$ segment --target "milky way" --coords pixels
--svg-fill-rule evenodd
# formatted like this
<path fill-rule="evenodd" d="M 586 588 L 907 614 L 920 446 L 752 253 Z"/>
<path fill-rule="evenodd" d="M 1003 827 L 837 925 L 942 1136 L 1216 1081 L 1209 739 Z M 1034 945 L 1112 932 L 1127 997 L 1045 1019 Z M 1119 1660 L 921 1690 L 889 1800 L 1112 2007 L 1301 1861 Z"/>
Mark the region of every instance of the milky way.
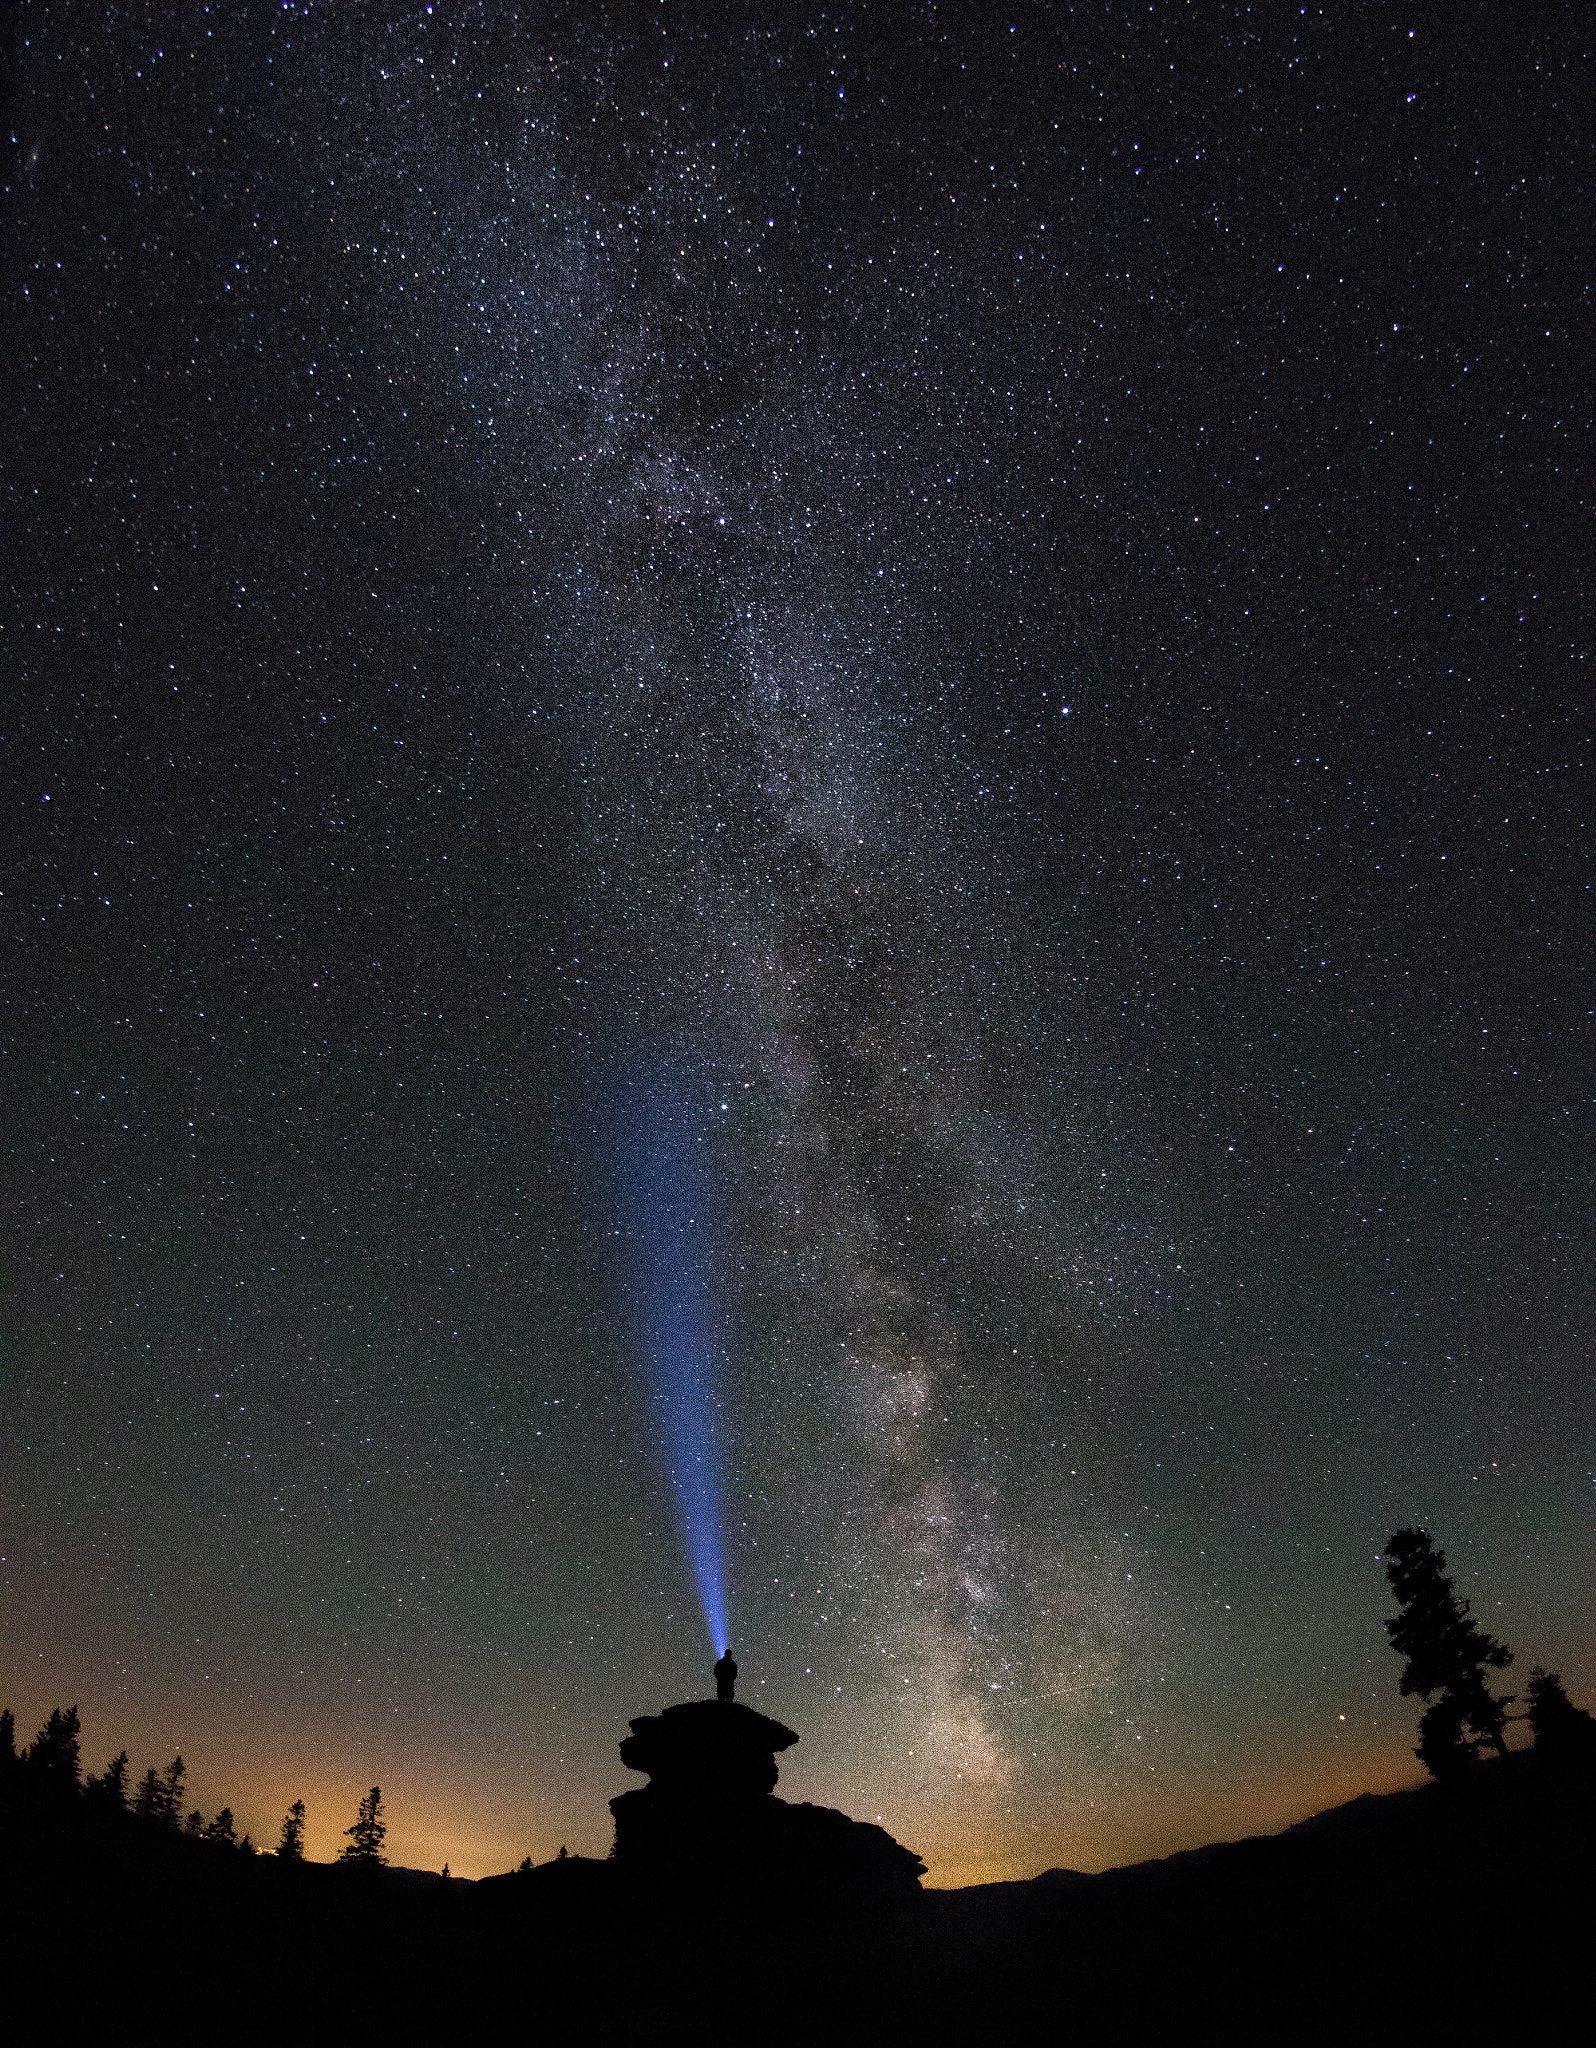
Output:
<path fill-rule="evenodd" d="M 1034 1345 L 997 1345 L 978 1302 L 1012 1266 L 1019 1313 L 1085 1285 L 1099 1253 L 1092 1223 L 1056 1214 L 1052 1191 L 1079 1174 L 1081 1088 L 1014 912 L 1015 876 L 980 824 L 1018 785 L 958 759 L 962 686 L 916 557 L 948 547 L 959 515 L 921 509 L 950 484 L 958 507 L 998 409 L 964 395 L 953 454 L 917 419 L 907 482 L 882 486 L 905 442 L 901 405 L 923 321 L 938 308 L 937 258 L 925 234 L 890 252 L 914 311 L 859 349 L 795 351 L 747 270 L 761 243 L 745 190 L 703 149 L 673 155 L 630 203 L 580 215 L 601 256 L 561 265 L 557 292 L 498 284 L 512 327 L 572 327 L 580 346 L 529 393 L 515 368 L 491 383 L 496 436 L 536 435 L 552 404 L 581 421 L 560 455 L 564 490 L 556 551 L 539 558 L 541 506 L 517 514 L 569 670 L 532 648 L 526 671 L 576 714 L 593 879 L 588 986 L 598 1036 L 622 1017 L 634 1052 L 681 1051 L 726 1098 L 704 1110 L 737 1193 L 724 1229 L 721 1289 L 736 1332 L 727 1395 L 747 1479 L 768 1474 L 773 1448 L 800 1461 L 801 1489 L 753 1489 L 739 1577 L 788 1585 L 789 1612 L 762 1600 L 764 1628 L 816 1639 L 881 1682 L 899 1748 L 980 1780 L 1005 1778 L 1012 1761 L 1004 1708 L 1088 1692 L 1126 1620 L 1123 1595 L 1079 1588 L 1065 1536 L 1014 1538 L 1005 1493 L 1058 1513 L 1060 1449 L 1080 1402 L 1067 1376 L 1038 1387 Z M 1071 679 L 1059 660 L 1042 665 L 1024 710 L 1051 772 Z M 684 420 L 676 394 L 684 382 L 739 401 Z M 1005 1448 L 994 1410 L 1014 1401 L 1028 1412 Z M 991 346 L 977 323 L 945 345 L 955 356 Z M 864 560 L 844 530 L 863 503 Z M 788 178 L 776 203 L 796 211 L 808 197 Z"/>
<path fill-rule="evenodd" d="M 600 1852 L 623 1720 L 708 1684 L 698 1595 L 713 1504 L 744 1691 L 804 1733 L 783 1783 L 891 1824 L 947 1877 L 1101 1861 L 1280 1820 L 1410 1769 L 1411 1720 L 1384 1665 L 1379 1546 L 1399 1522 L 1432 1525 L 1494 1631 L 1581 1686 L 1596 1677 L 1573 1592 L 1589 1569 L 1587 1282 L 1573 1262 L 1581 941 L 1573 907 L 1585 649 L 1574 479 L 1577 150 L 1558 40 L 1291 16 L 914 10 L 881 24 L 792 11 L 287 8 L 164 29 L 43 10 L 24 49 L 9 194 L 13 558 L 7 610 L 17 967 L 9 976 L 20 1272 L 5 1543 L 19 1713 L 80 1696 L 92 1746 L 182 1741 L 219 1805 L 311 1798 L 313 1834 L 380 1772 L 407 1859 L 486 1868 L 565 1839 Z"/>

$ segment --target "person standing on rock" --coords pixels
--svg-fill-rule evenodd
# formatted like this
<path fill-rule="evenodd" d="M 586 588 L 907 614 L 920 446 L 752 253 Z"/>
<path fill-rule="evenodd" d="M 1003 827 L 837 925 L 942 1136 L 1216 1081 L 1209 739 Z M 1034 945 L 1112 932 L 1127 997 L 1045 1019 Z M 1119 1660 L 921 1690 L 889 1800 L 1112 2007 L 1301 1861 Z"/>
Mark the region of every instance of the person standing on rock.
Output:
<path fill-rule="evenodd" d="M 717 1698 L 720 1703 L 731 1704 L 734 1700 L 734 1691 L 738 1668 L 728 1646 L 712 1669 L 717 1685 Z"/>

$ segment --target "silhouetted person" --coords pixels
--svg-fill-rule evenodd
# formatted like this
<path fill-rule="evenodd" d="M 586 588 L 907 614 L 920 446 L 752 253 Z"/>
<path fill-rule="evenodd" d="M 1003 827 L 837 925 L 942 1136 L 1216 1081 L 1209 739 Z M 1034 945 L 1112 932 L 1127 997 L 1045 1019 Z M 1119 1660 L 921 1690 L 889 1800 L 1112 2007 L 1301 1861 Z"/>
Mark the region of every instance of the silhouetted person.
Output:
<path fill-rule="evenodd" d="M 717 1685 L 717 1698 L 720 1703 L 733 1703 L 738 1667 L 728 1647 L 712 1668 Z"/>

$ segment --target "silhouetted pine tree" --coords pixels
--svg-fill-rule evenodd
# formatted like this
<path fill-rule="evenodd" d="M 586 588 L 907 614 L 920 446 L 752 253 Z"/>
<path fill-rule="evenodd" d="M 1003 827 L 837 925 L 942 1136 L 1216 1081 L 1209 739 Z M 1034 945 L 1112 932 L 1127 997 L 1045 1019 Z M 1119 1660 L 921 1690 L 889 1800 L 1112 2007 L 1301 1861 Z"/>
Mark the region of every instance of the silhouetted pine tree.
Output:
<path fill-rule="evenodd" d="M 383 1865 L 387 1862 L 383 1849 L 387 1826 L 381 1818 L 381 1789 L 374 1786 L 361 1803 L 356 1823 L 345 1831 L 349 1844 L 340 1851 L 339 1861 L 371 1868 Z"/>
<path fill-rule="evenodd" d="M 127 1805 L 127 1788 L 128 1756 L 124 1748 L 110 1763 L 103 1774 L 89 1777 L 85 1786 L 86 1793 L 98 1802 L 121 1809 Z"/>
<path fill-rule="evenodd" d="M 162 1780 L 162 1801 L 161 1810 L 157 1817 L 173 1828 L 179 1825 L 186 1767 L 180 1754 L 175 1755 Z"/>
<path fill-rule="evenodd" d="M 15 1721 L 13 1711 L 9 1708 L 0 1711 L 0 1771 L 16 1764 L 18 1760 L 15 1741 Z"/>
<path fill-rule="evenodd" d="M 157 1822 L 164 1817 L 165 1805 L 165 1789 L 159 1773 L 152 1765 L 147 1770 L 140 1782 L 134 1801 L 134 1813 L 141 1818 Z"/>
<path fill-rule="evenodd" d="M 140 1782 L 134 1809 L 139 1816 L 175 1829 L 181 1827 L 183 1782 L 186 1774 L 186 1768 L 179 1753 L 164 1774 L 157 1772 L 153 1766 L 149 1768 Z"/>
<path fill-rule="evenodd" d="M 205 1839 L 234 1849 L 238 1846 L 231 1809 L 224 1807 L 205 1830 Z"/>
<path fill-rule="evenodd" d="M 1440 1698 L 1426 1708 L 1419 1720 L 1419 1741 L 1414 1752 L 1436 1779 L 1452 1778 L 1478 1761 L 1478 1745 L 1465 1740 L 1463 1729 L 1467 1711 L 1465 1702 L 1452 1693 L 1443 1693 Z"/>
<path fill-rule="evenodd" d="M 1535 1755 L 1557 1765 L 1584 1765 L 1596 1768 L 1596 1717 L 1574 1705 L 1568 1698 L 1559 1675 L 1537 1667 L 1532 1671 L 1527 1689 L 1529 1722 L 1534 1736 Z"/>
<path fill-rule="evenodd" d="M 73 1706 L 65 1710 L 54 1708 L 24 1757 L 27 1764 L 55 1786 L 76 1791 L 79 1787 L 80 1759 L 80 1729 L 77 1708 Z"/>
<path fill-rule="evenodd" d="M 1406 1659 L 1400 1693 L 1432 1700 L 1420 1722 L 1420 1744 L 1415 1752 L 1435 1777 L 1444 1777 L 1475 1760 L 1482 1741 L 1506 1757 L 1505 1711 L 1513 1696 L 1492 1696 L 1484 1680 L 1487 1669 L 1503 1669 L 1513 1661 L 1512 1653 L 1468 1619 L 1469 1602 L 1458 1600 L 1444 1571 L 1446 1560 L 1425 1531 L 1410 1528 L 1396 1531 L 1387 1546 L 1387 1576 L 1402 1612 L 1384 1623 L 1394 1649 Z M 1466 1740 L 1465 1727 L 1478 1739 Z"/>
<path fill-rule="evenodd" d="M 304 1860 L 304 1830 L 307 1810 L 303 1801 L 296 1799 L 284 1819 L 280 1841 L 275 1853 L 280 1858 L 287 1860 Z"/>
<path fill-rule="evenodd" d="M 184 1825 L 184 1834 L 197 1839 L 207 1833 L 203 1815 L 199 1810 L 195 1809 L 190 1812 Z"/>

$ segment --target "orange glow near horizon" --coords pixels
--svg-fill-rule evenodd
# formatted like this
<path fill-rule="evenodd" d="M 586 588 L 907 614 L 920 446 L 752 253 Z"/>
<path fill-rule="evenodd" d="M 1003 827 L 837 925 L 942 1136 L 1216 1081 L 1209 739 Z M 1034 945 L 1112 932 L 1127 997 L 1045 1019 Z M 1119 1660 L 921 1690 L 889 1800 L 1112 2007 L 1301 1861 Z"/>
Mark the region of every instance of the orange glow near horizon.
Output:
<path fill-rule="evenodd" d="M 122 1697 L 79 1694 L 85 1772 L 99 1771 L 119 1747 L 129 1749 L 131 1782 L 181 1749 L 188 1771 L 185 1804 L 209 1816 L 230 1805 L 238 1832 L 273 1850 L 288 1806 L 298 1797 L 307 1805 L 306 1853 L 314 1861 L 333 1861 L 371 1783 L 381 1785 L 390 1863 L 477 1878 L 552 1858 L 563 1844 L 574 1854 L 603 1857 L 611 1844 L 607 1800 L 633 1783 L 617 1757 L 601 1783 L 579 1783 L 574 1774 L 538 1784 L 529 1764 L 508 1763 L 484 1773 L 445 1759 L 428 1771 L 418 1767 L 416 1745 L 393 1737 L 361 1746 L 361 1763 L 278 1723 L 245 1741 L 211 1707 L 178 1723 Z M 1283 1828 L 1365 1793 L 1384 1793 L 1424 1781 L 1407 1739 L 1395 1733 L 1389 1740 L 1338 1750 L 1317 1765 L 1289 1758 L 1236 1774 L 1114 1784 L 1061 1778 L 1057 1797 L 1018 1828 L 1001 1792 L 958 1818 L 924 1786 L 845 1788 L 827 1783 L 818 1754 L 783 1769 L 780 1795 L 838 1805 L 860 1820 L 877 1820 L 927 1862 L 929 1888 L 1018 1880 L 1058 1867 L 1093 1872 Z M 20 1742 L 28 1740 L 54 1704 L 70 1702 L 70 1688 L 61 1699 L 11 1695 Z"/>
<path fill-rule="evenodd" d="M 1380 1746 L 1336 1759 L 1315 1770 L 1296 1760 L 1235 1779 L 1217 1777 L 1145 1789 L 1122 1788 L 1088 1802 L 1066 1803 L 1025 1836 L 997 1834 L 980 1848 L 961 1849 L 957 1844 L 914 1844 L 928 1864 L 927 1886 L 939 1889 L 1028 1878 L 1054 1867 L 1094 1873 L 1222 1842 L 1277 1832 L 1363 1794 L 1384 1794 L 1425 1781 L 1409 1747 Z"/>

